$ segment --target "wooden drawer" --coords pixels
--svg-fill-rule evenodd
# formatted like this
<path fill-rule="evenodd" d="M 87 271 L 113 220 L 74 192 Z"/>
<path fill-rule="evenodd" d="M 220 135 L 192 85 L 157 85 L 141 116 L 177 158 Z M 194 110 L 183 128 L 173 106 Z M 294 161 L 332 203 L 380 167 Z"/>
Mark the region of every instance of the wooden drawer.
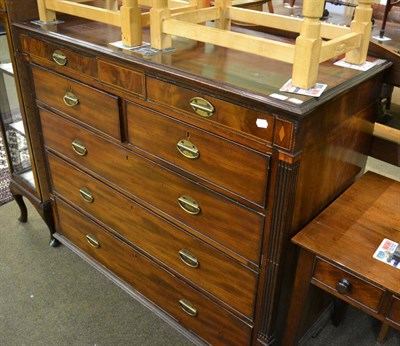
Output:
<path fill-rule="evenodd" d="M 387 317 L 389 319 L 393 322 L 399 326 L 400 326 L 400 297 L 394 296 L 392 298 L 392 303 L 388 314 Z"/>
<path fill-rule="evenodd" d="M 40 40 L 35 39 L 29 36 L 21 35 L 21 40 L 22 48 L 26 53 L 30 54 L 34 61 L 38 63 L 43 63 L 47 66 L 52 66 L 66 72 L 71 72 L 97 77 L 97 63 L 95 57 L 82 52 L 73 51 L 67 48 L 54 44 Z"/>
<path fill-rule="evenodd" d="M 106 267 L 129 284 L 135 289 L 176 319 L 183 325 L 197 334 L 201 335 L 208 342 L 214 344 L 244 345 L 249 344 L 252 328 L 186 284 L 158 266 L 153 262 L 107 232 L 63 202 L 57 198 L 56 202 L 58 214 L 59 232 L 79 248 Z M 185 304 L 187 312 L 180 305 Z M 90 241 L 86 240 L 89 235 Z"/>
<path fill-rule="evenodd" d="M 131 242 L 207 291 L 252 319 L 257 279 L 256 273 L 244 267 L 217 250 L 164 220 L 95 179 L 70 165 L 61 159 L 49 153 L 48 158 L 53 189 L 64 198 L 93 216 L 117 232 L 127 240 Z M 64 177 L 68 175 L 68 181 Z"/>
<path fill-rule="evenodd" d="M 131 144 L 169 161 L 218 185 L 229 191 L 242 196 L 260 205 L 264 205 L 265 201 L 269 161 L 268 157 L 224 139 L 211 134 L 142 107 L 128 102 L 126 107 L 127 111 L 129 140 Z"/>
<path fill-rule="evenodd" d="M 135 95 L 144 97 L 145 91 L 145 80 L 144 73 L 140 71 L 130 68 L 129 69 L 103 60 L 98 60 L 99 80 L 105 83 L 131 93 Z"/>
<path fill-rule="evenodd" d="M 335 294 L 340 296 L 344 296 L 365 306 L 375 312 L 378 312 L 380 308 L 382 299 L 385 291 L 382 289 L 355 276 L 328 263 L 320 259 L 317 259 L 314 270 L 314 278 L 321 284 L 327 286 L 336 293 Z M 351 284 L 345 293 L 339 293 L 336 288 L 338 283 L 343 281 L 345 279 Z"/>
<path fill-rule="evenodd" d="M 206 117 L 210 120 L 226 126 L 235 130 L 240 131 L 264 139 L 265 141 L 272 142 L 274 123 L 274 118 L 272 115 L 259 112 L 243 107 L 226 102 L 208 95 L 203 94 L 199 92 L 181 87 L 170 83 L 152 78 L 147 76 L 146 80 L 147 86 L 147 99 L 160 104 L 164 106 L 200 117 L 203 116 L 197 114 L 190 104 L 199 104 L 201 108 L 204 108 L 203 101 L 196 102 L 193 98 L 200 98 L 205 100 L 211 104 L 213 109 L 213 114 Z"/>
<path fill-rule="evenodd" d="M 36 96 L 39 101 L 53 108 L 93 127 L 108 135 L 120 140 L 121 136 L 120 125 L 119 102 L 117 97 L 93 88 L 63 76 L 33 65 L 32 70 L 35 84 Z"/>
<path fill-rule="evenodd" d="M 102 177 L 111 183 L 128 192 L 136 198 L 149 204 L 167 214 L 175 220 L 187 225 L 187 229 L 204 239 L 212 241 L 213 245 L 221 249 L 229 249 L 232 255 L 242 257 L 249 260 L 258 265 L 260 257 L 260 247 L 264 222 L 264 216 L 209 190 L 158 165 L 70 122 L 45 110 L 41 110 L 41 120 L 45 144 L 49 148 L 58 152 Z M 77 154 L 72 148 L 70 143 L 77 142 L 85 148 L 86 154 L 82 156 Z M 198 207 L 191 202 L 190 197 L 197 201 Z"/>

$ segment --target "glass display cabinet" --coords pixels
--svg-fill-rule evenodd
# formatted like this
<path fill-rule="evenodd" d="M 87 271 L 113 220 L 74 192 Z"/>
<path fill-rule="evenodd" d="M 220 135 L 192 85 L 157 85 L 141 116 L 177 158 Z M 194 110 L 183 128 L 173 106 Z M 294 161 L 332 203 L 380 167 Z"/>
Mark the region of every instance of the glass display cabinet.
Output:
<path fill-rule="evenodd" d="M 26 119 L 20 82 L 18 78 L 17 67 L 12 42 L 11 21 L 16 20 L 22 20 L 20 13 L 34 17 L 37 10 L 35 1 L 24 1 L 24 8 L 28 4 L 28 11 L 16 11 L 18 5 L 22 5 L 21 1 L 13 0 L 0 0 L 0 115 L 2 135 L 6 158 L 11 174 L 10 190 L 21 211 L 20 222 L 27 222 L 27 209 L 24 201 L 24 197 L 33 204 L 49 227 L 51 235 L 53 231 L 53 220 L 49 202 L 46 194 L 48 182 L 45 175 L 40 173 L 45 169 L 36 163 L 40 161 L 40 143 L 32 143 L 29 136 L 29 123 Z M 50 245 L 54 246 L 58 243 L 51 237 Z M 35 147 L 38 156 L 35 161 Z"/>

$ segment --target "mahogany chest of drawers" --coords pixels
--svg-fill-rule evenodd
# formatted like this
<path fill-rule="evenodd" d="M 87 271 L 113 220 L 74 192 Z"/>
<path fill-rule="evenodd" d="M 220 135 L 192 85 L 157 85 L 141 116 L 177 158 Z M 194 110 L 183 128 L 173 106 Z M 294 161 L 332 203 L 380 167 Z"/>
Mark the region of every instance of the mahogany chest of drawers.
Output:
<path fill-rule="evenodd" d="M 20 68 L 25 77 L 25 99 L 29 115 L 41 124 L 41 136 L 47 159 L 47 169 L 56 225 L 55 237 L 105 273 L 132 295 L 158 311 L 173 326 L 183 331 L 193 342 L 226 345 L 272 344 L 280 335 L 292 279 L 290 237 L 348 186 L 364 168 L 382 76 L 389 64 L 382 64 L 364 73 L 334 66 L 331 62 L 322 65 L 320 74 L 329 89 L 319 98 L 288 95 L 287 101 L 270 97 L 290 78 L 291 68 L 287 64 L 177 38 L 174 51 L 151 54 L 117 48 L 109 43 L 118 40 L 118 31 L 102 24 L 68 18 L 63 24 L 41 27 L 28 23 L 16 24 Z"/>

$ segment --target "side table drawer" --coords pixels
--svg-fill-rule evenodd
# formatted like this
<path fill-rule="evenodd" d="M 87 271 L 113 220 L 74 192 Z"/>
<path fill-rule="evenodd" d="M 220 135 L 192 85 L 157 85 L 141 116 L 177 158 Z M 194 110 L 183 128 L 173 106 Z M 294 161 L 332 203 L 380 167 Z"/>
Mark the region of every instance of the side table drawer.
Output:
<path fill-rule="evenodd" d="M 201 118 L 202 117 L 226 126 L 232 129 L 252 135 L 262 139 L 268 142 L 272 142 L 274 125 L 274 118 L 271 114 L 266 114 L 221 100 L 208 95 L 203 94 L 194 90 L 188 89 L 166 82 L 149 77 L 146 78 L 147 86 L 147 96 L 148 100 L 176 110 L 190 114 Z"/>
<path fill-rule="evenodd" d="M 313 280 L 317 280 L 317 285 L 328 286 L 333 292 L 331 292 L 338 296 L 344 296 L 376 312 L 378 312 L 381 306 L 382 299 L 385 291 L 384 290 L 353 275 L 318 258 L 316 260 L 314 271 L 314 276 Z"/>
<path fill-rule="evenodd" d="M 387 318 L 396 324 L 400 327 L 400 297 L 394 296 L 392 298 L 392 302 Z"/>
<path fill-rule="evenodd" d="M 128 283 L 135 289 L 176 319 L 183 325 L 197 334 L 202 335 L 205 340 L 212 344 L 247 345 L 250 341 L 252 327 L 230 313 L 160 267 L 153 262 L 94 223 L 86 218 L 60 199 L 56 199 L 58 218 L 59 232 L 79 248 Z"/>
<path fill-rule="evenodd" d="M 269 157 L 209 133 L 197 129 L 189 125 L 137 105 L 127 102 L 127 110 L 129 142 L 142 149 L 169 161 L 222 187 L 227 190 L 251 200 L 259 205 L 264 205 L 268 175 Z"/>
<path fill-rule="evenodd" d="M 125 239 L 174 270 L 192 282 L 252 319 L 257 280 L 257 274 L 210 246 L 144 208 L 95 179 L 48 152 L 48 160 L 51 172 L 51 177 L 53 189 L 72 204 L 77 206 L 104 224 L 111 228 Z"/>
<path fill-rule="evenodd" d="M 63 76 L 33 65 L 32 70 L 35 84 L 36 96 L 39 101 L 80 121 L 81 121 L 117 139 L 121 139 L 119 105 L 118 97 L 112 95 L 88 86 Z"/>

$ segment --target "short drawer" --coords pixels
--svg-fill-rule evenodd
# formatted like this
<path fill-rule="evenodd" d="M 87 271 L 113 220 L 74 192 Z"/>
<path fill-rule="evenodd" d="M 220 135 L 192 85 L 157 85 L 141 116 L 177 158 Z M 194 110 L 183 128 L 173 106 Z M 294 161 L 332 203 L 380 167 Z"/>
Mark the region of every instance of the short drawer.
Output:
<path fill-rule="evenodd" d="M 314 280 L 323 285 L 328 287 L 335 292 L 336 295 L 340 296 L 344 296 L 370 309 L 375 312 L 378 312 L 380 308 L 383 296 L 385 292 L 384 290 L 353 275 L 318 258 L 317 258 L 314 270 Z"/>
<path fill-rule="evenodd" d="M 42 60 L 46 66 L 52 66 L 60 69 L 63 71 L 83 74 L 93 77 L 97 77 L 97 63 L 95 57 L 82 52 L 73 51 L 67 48 L 48 42 L 36 39 L 25 35 L 21 35 L 21 42 L 23 50 L 34 58 L 33 60 L 40 64 Z"/>
<path fill-rule="evenodd" d="M 205 94 L 150 77 L 146 77 L 147 89 L 147 99 L 161 105 L 199 117 L 203 117 L 232 129 L 258 137 L 268 142 L 272 142 L 274 123 L 274 118 L 272 115 L 263 113 L 227 102 Z"/>
<path fill-rule="evenodd" d="M 128 68 L 102 60 L 98 60 L 99 80 L 105 83 L 123 90 L 123 91 L 131 93 L 135 95 L 144 97 L 145 91 L 145 78 L 143 72 L 132 68 Z"/>
<path fill-rule="evenodd" d="M 61 154 L 93 172 L 109 182 L 127 192 L 137 200 L 145 202 L 168 215 L 173 219 L 183 224 L 195 234 L 202 238 L 212 241 L 213 245 L 221 249 L 230 251 L 235 257 L 239 256 L 258 264 L 260 257 L 260 250 L 264 221 L 264 216 L 251 210 L 193 182 L 115 144 L 63 118 L 42 109 L 40 113 L 45 144 L 48 148 Z"/>
<path fill-rule="evenodd" d="M 45 104 L 101 131 L 117 139 L 121 138 L 120 124 L 119 103 L 118 97 L 112 95 L 93 88 L 78 82 L 71 79 L 36 66 L 32 66 L 32 71 L 34 79 L 36 94 L 38 101 Z"/>
<path fill-rule="evenodd" d="M 152 256 L 159 260 L 197 285 L 214 295 L 219 299 L 230 305 L 251 319 L 253 315 L 253 310 L 257 280 L 257 274 L 246 268 L 222 253 L 144 208 L 97 180 L 70 165 L 50 152 L 48 158 L 51 174 L 53 190 L 72 203 L 113 229 L 120 235 Z M 68 181 L 64 177 L 68 175 Z"/>
<path fill-rule="evenodd" d="M 264 205 L 265 199 L 268 173 L 269 157 L 209 133 L 197 129 L 193 127 L 132 103 L 127 102 L 127 111 L 129 142 L 134 145 L 157 156 L 161 157 L 222 187 L 227 190 L 244 197 L 260 205 Z"/>
<path fill-rule="evenodd" d="M 58 218 L 59 232 L 70 241 L 83 251 L 106 267 L 158 306 L 176 319 L 183 325 L 212 344 L 244 345 L 249 344 L 252 331 L 251 327 L 230 313 L 160 267 L 79 213 L 62 201 L 56 199 Z"/>
<path fill-rule="evenodd" d="M 391 306 L 387 315 L 387 318 L 396 324 L 400 326 L 400 297 L 396 296 L 392 296 L 392 301 Z"/>

